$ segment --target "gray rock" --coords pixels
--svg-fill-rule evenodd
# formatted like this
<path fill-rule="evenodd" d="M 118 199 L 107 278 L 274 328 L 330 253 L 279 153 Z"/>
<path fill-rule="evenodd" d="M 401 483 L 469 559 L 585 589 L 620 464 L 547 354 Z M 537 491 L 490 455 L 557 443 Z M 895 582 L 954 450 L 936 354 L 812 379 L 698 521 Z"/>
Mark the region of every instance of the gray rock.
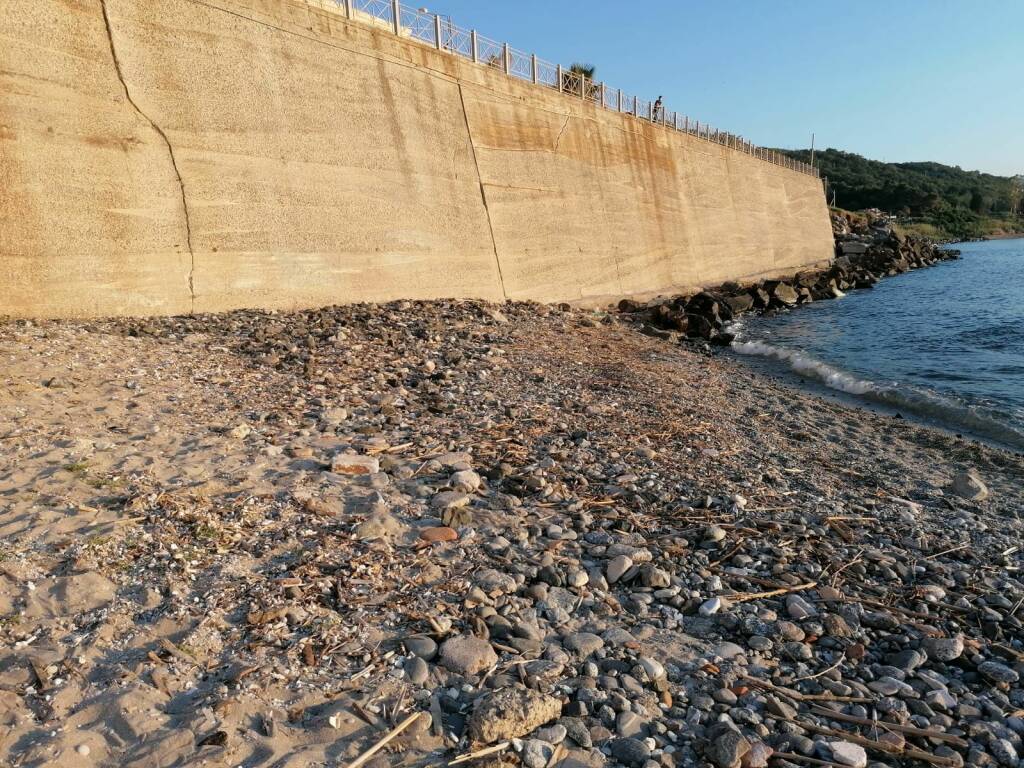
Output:
<path fill-rule="evenodd" d="M 523 744 L 523 748 L 520 757 L 526 768 L 544 768 L 553 756 L 554 752 L 554 748 L 552 744 L 536 739 L 528 739 Z"/>
<path fill-rule="evenodd" d="M 424 636 L 412 636 L 404 639 L 403 642 L 407 651 L 425 660 L 430 661 L 436 656 L 438 649 L 437 643 L 432 638 Z"/>
<path fill-rule="evenodd" d="M 609 584 L 615 584 L 633 565 L 633 560 L 629 557 L 625 555 L 620 555 L 613 558 L 608 564 L 606 570 L 606 577 Z"/>
<path fill-rule="evenodd" d="M 501 593 L 510 594 L 515 592 L 517 588 L 516 580 L 512 576 L 494 569 L 484 569 L 475 574 L 472 579 L 474 584 L 479 587 L 485 592 L 489 594 L 496 593 Z"/>
<path fill-rule="evenodd" d="M 978 672 L 987 678 L 996 682 L 1005 683 L 1015 683 L 1019 680 L 1019 676 L 1017 672 L 1011 668 L 1001 663 L 994 661 L 986 661 L 978 666 Z"/>
<path fill-rule="evenodd" d="M 646 735 L 647 723 L 640 716 L 633 712 L 629 711 L 625 711 L 619 713 L 616 719 L 616 731 L 619 736 L 628 738 L 633 737 L 641 738 Z"/>
<path fill-rule="evenodd" d="M 1017 751 L 1012 742 L 1007 739 L 993 739 L 989 744 L 989 751 L 999 764 L 1008 768 L 1016 768 L 1019 759 Z"/>
<path fill-rule="evenodd" d="M 959 635 L 952 638 L 926 638 L 922 640 L 921 647 L 930 659 L 946 662 L 954 660 L 958 658 L 962 655 L 964 648 L 963 637 Z"/>
<path fill-rule="evenodd" d="M 964 499 L 972 501 L 982 501 L 988 498 L 989 490 L 974 468 L 967 471 L 957 473 L 948 487 L 950 492 Z"/>
<path fill-rule="evenodd" d="M 406 676 L 411 683 L 415 685 L 423 685 L 427 680 L 429 676 L 429 668 L 426 662 L 418 656 L 414 656 L 405 662 L 404 669 Z"/>
<path fill-rule="evenodd" d="M 451 671 L 468 676 L 479 674 L 498 663 L 498 658 L 488 641 L 469 635 L 463 635 L 450 638 L 443 643 L 440 650 L 441 664 Z"/>
<path fill-rule="evenodd" d="M 472 470 L 463 470 L 454 473 L 449 480 L 449 485 L 453 490 L 467 493 L 471 493 L 477 490 L 482 485 L 482 480 L 479 474 Z"/>
<path fill-rule="evenodd" d="M 751 749 L 751 744 L 741 733 L 730 729 L 726 729 L 711 741 L 705 751 L 705 755 L 709 761 L 720 768 L 738 768 L 743 758 Z"/>
<path fill-rule="evenodd" d="M 705 601 L 699 606 L 699 614 L 703 616 L 711 616 L 717 614 L 722 608 L 724 604 L 722 599 L 716 596 Z"/>
<path fill-rule="evenodd" d="M 610 743 L 610 749 L 613 757 L 626 765 L 637 767 L 642 766 L 651 757 L 651 750 L 644 742 L 634 738 L 617 738 Z"/>
<path fill-rule="evenodd" d="M 788 615 L 792 618 L 797 620 L 801 620 L 812 617 L 817 615 L 817 610 L 801 596 L 797 594 L 790 594 L 786 600 L 786 607 Z"/>
<path fill-rule="evenodd" d="M 605 641 L 599 636 L 594 634 L 583 632 L 568 635 L 563 640 L 563 646 L 567 649 L 576 653 L 585 658 L 605 646 Z"/>
<path fill-rule="evenodd" d="M 567 735 L 567 728 L 559 722 L 549 726 L 537 729 L 534 733 L 534 737 L 542 741 L 557 745 L 563 741 Z"/>
<path fill-rule="evenodd" d="M 833 762 L 853 768 L 866 768 L 868 759 L 865 750 L 860 746 L 849 742 L 841 741 L 832 741 L 827 743 L 831 752 Z"/>

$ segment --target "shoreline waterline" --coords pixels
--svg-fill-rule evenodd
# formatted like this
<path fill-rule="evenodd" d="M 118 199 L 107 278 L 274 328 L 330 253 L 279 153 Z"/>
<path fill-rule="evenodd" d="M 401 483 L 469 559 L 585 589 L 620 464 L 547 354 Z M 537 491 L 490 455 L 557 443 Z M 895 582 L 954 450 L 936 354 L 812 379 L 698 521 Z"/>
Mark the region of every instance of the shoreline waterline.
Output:
<path fill-rule="evenodd" d="M 874 407 L 950 432 L 1019 452 L 1024 451 L 1024 333 L 1013 323 L 1014 287 L 1024 267 L 1024 238 L 956 244 L 962 258 L 882 281 L 872 291 L 855 291 L 835 301 L 816 303 L 772 315 L 744 318 L 728 328 L 736 337 L 731 347 L 734 354 L 765 373 L 784 376 L 792 385 L 839 397 L 843 402 Z"/>

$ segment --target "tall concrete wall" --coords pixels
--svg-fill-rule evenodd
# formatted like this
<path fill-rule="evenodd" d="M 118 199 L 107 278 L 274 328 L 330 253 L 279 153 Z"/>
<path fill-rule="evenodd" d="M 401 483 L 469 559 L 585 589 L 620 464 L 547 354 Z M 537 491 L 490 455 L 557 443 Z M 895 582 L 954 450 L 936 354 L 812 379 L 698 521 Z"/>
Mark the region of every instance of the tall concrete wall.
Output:
<path fill-rule="evenodd" d="M 628 118 L 529 84 L 295 0 L 7 0 L 0 28 L 0 314 L 47 316 L 172 313 L 250 307 L 284 308 L 399 298 L 466 297 L 590 301 L 791 272 L 829 260 L 833 249 L 826 206 L 817 180 L 702 140 Z"/>

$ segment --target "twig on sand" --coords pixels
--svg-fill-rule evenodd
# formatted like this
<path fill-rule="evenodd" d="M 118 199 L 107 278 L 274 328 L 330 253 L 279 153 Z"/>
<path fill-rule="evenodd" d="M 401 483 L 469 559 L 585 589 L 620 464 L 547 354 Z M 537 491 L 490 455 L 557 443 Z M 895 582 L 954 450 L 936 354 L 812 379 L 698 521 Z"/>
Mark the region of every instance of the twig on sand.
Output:
<path fill-rule="evenodd" d="M 510 741 L 506 741 L 472 752 L 460 756 L 448 762 L 447 765 L 450 766 L 487 756 L 507 749 L 511 743 Z"/>
<path fill-rule="evenodd" d="M 943 741 L 965 749 L 969 748 L 969 743 L 962 739 L 953 735 L 933 730 L 917 728 L 884 721 L 879 721 L 836 712 L 823 707 L 813 706 L 812 710 L 814 714 L 836 720 L 848 722 L 866 726 L 879 726 L 884 729 L 910 735 Z"/>
<path fill-rule="evenodd" d="M 796 762 L 805 762 L 813 765 L 824 766 L 839 768 L 844 768 L 839 764 L 828 761 L 821 760 L 794 753 L 774 752 L 771 759 L 781 759 Z"/>
<path fill-rule="evenodd" d="M 818 725 L 804 720 L 789 719 L 787 720 L 809 731 L 825 735 L 833 736 L 878 752 L 882 752 L 891 755 L 898 755 L 911 758 L 944 768 L 957 768 L 962 763 L 952 758 L 944 758 L 922 750 L 906 746 L 901 746 L 864 737 L 845 731 L 837 730 Z"/>
<path fill-rule="evenodd" d="M 731 595 L 726 595 L 725 598 L 731 603 L 737 603 L 780 596 L 789 593 L 811 589 L 817 586 L 817 582 L 810 582 L 803 584 L 790 587 L 781 588 L 765 592 Z"/>
<path fill-rule="evenodd" d="M 410 715 L 387 734 L 353 760 L 346 768 L 357 768 L 363 764 L 421 717 L 421 713 L 417 711 Z"/>
<path fill-rule="evenodd" d="M 756 687 L 776 691 L 796 701 L 829 701 L 851 703 L 873 703 L 873 699 L 862 697 L 837 696 L 830 694 L 804 694 L 794 689 L 777 686 L 760 679 L 748 676 L 742 676 L 741 679 Z"/>

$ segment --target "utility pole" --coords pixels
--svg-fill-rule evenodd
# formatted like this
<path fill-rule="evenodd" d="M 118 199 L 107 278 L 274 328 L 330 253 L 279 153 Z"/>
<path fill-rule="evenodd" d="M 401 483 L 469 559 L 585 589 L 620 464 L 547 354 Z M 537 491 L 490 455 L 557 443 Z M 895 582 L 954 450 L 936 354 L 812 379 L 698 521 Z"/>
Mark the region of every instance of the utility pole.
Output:
<path fill-rule="evenodd" d="M 812 131 L 812 136 L 810 156 L 810 164 L 813 170 L 814 165 L 815 149 L 815 135 Z"/>

